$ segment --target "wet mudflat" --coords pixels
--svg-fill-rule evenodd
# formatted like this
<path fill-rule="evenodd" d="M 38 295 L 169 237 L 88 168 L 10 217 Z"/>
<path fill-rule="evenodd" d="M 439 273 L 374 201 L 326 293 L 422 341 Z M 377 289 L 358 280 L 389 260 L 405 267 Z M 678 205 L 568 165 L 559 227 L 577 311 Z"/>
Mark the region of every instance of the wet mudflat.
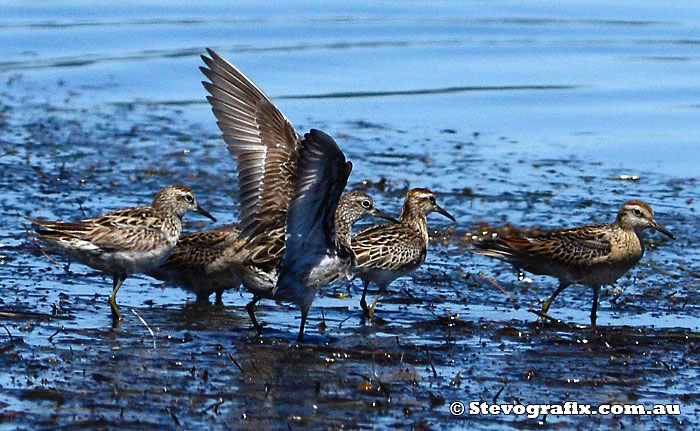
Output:
<path fill-rule="evenodd" d="M 557 10 L 499 5 L 488 8 L 444 2 L 440 8 L 404 4 L 364 5 L 341 11 L 310 3 L 300 10 L 270 10 L 250 4 L 235 11 L 218 5 L 93 9 L 85 4 L 68 2 L 50 6 L 12 5 L 0 24 L 3 58 L 0 64 L 0 328 L 0 429 L 457 429 L 687 429 L 699 420 L 700 252 L 696 239 L 698 186 L 694 170 L 700 157 L 697 100 L 698 62 L 694 47 L 700 21 L 697 10 L 667 11 L 648 6 L 619 13 L 607 3 L 594 9 L 569 3 Z M 302 132 L 313 126 L 333 135 L 355 166 L 349 186 L 370 191 L 381 208 L 398 214 L 407 188 L 426 186 L 439 193 L 439 203 L 459 219 L 456 226 L 436 215 L 429 217 L 435 233 L 426 263 L 416 272 L 395 282 L 378 306 L 375 323 L 361 321 L 359 282 L 326 287 L 312 307 L 305 344 L 294 342 L 299 312 L 287 305 L 263 300 L 258 313 L 265 326 L 263 339 L 252 331 L 244 308 L 250 296 L 244 291 L 226 292 L 223 307 L 194 305 L 186 292 L 140 275 L 128 279 L 117 296 L 126 320 L 112 331 L 107 300 L 112 282 L 86 267 L 38 249 L 22 215 L 71 220 L 117 208 L 148 203 L 159 188 L 170 183 L 187 183 L 222 224 L 237 220 L 236 167 L 221 141 L 201 88 L 198 55 L 212 45 L 257 81 Z M 587 327 L 591 290 L 581 286 L 569 287 L 554 303 L 549 313 L 564 323 L 539 322 L 529 308 L 538 309 L 556 286 L 556 280 L 527 276 L 521 280 L 511 267 L 468 252 L 473 236 L 503 224 L 554 227 L 613 220 L 621 203 L 634 197 L 650 201 L 662 223 L 678 237 L 674 242 L 652 233 L 643 262 L 613 287 L 603 288 L 597 328 Z M 461 415 L 450 414 L 453 401 L 526 405 L 575 401 L 582 404 L 680 404 L 680 415 Z M 196 215 L 187 215 L 187 231 L 213 226 Z"/>

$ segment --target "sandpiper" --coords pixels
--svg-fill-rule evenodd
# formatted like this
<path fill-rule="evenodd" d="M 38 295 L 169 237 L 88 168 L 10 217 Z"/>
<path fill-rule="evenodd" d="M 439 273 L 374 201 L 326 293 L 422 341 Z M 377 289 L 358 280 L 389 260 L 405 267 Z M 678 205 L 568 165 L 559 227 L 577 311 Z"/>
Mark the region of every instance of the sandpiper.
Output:
<path fill-rule="evenodd" d="M 271 230 L 271 235 L 258 235 L 238 248 L 232 247 L 227 250 L 226 260 L 236 267 L 245 287 L 255 296 L 246 308 L 255 328 L 260 331 L 254 312 L 256 303 L 263 298 L 293 302 L 301 309 L 302 317 L 298 340 L 302 341 L 304 327 L 307 315 L 316 293 L 322 286 L 351 276 L 351 269 L 355 263 L 355 257 L 350 247 L 352 225 L 365 215 L 372 215 L 395 221 L 396 220 L 376 209 L 372 199 L 367 193 L 357 191 L 344 194 L 338 204 L 331 228 L 335 230 L 334 246 L 329 253 L 311 236 L 298 235 L 296 240 L 290 240 L 290 235 L 284 242 L 284 228 Z M 316 234 L 325 237 L 326 233 Z"/>
<path fill-rule="evenodd" d="M 275 296 L 281 299 L 294 302 L 300 307 L 302 313 L 299 340 L 303 339 L 303 329 L 309 309 L 318 290 L 325 285 L 346 278 L 352 278 L 352 268 L 358 264 L 351 243 L 351 231 L 355 222 L 366 215 L 370 215 L 397 222 L 394 218 L 376 209 L 372 199 L 367 193 L 355 191 L 343 195 L 334 214 L 329 212 L 324 217 L 323 224 L 319 226 L 319 221 L 308 220 L 308 207 L 314 203 L 298 203 L 296 199 L 291 203 L 288 218 L 286 248 L 281 265 Z"/>
<path fill-rule="evenodd" d="M 183 234 L 180 237 L 172 253 L 162 265 L 149 271 L 148 275 L 160 280 L 177 284 L 187 290 L 196 294 L 197 302 L 206 303 L 212 293 L 216 293 L 216 305 L 223 305 L 222 297 L 224 290 L 232 289 L 238 287 L 241 283 L 236 271 L 232 270 L 222 259 L 225 250 L 235 244 L 238 239 L 240 232 L 238 225 L 232 224 L 208 230 Z"/>
<path fill-rule="evenodd" d="M 366 317 L 373 318 L 375 306 L 380 297 L 394 280 L 418 268 L 425 261 L 429 239 L 428 234 L 427 215 L 432 212 L 437 212 L 455 222 L 455 218 L 437 204 L 434 193 L 424 188 L 416 188 L 408 191 L 398 223 L 383 224 L 371 226 L 360 231 L 352 238 L 352 249 L 357 258 L 357 265 L 352 272 L 363 280 L 364 286 L 362 297 L 360 304 Z M 371 281 L 380 286 L 380 291 L 368 308 L 366 301 L 366 292 Z"/>
<path fill-rule="evenodd" d="M 150 206 L 135 207 L 116 210 L 103 215 L 75 222 L 50 221 L 26 217 L 31 222 L 37 225 L 36 231 L 40 239 L 52 247 L 64 252 L 74 259 L 86 265 L 109 274 L 113 276 L 113 291 L 109 297 L 114 327 L 122 317 L 116 302 L 116 295 L 124 280 L 131 274 L 146 272 L 162 264 L 169 256 L 176 244 L 182 229 L 182 218 L 187 211 L 194 210 L 215 221 L 213 216 L 200 207 L 192 190 L 183 186 L 176 185 L 166 187 L 158 192 Z"/>
<path fill-rule="evenodd" d="M 614 223 L 589 225 L 570 229 L 545 231 L 538 234 L 488 238 L 475 243 L 475 252 L 500 259 L 510 263 L 517 269 L 521 269 L 539 275 L 548 275 L 558 278 L 559 286 L 551 296 L 543 304 L 542 313 L 547 314 L 553 299 L 569 285 L 578 284 L 589 286 L 593 289 L 593 300 L 590 317 L 592 326 L 596 325 L 598 298 L 601 286 L 612 284 L 638 263 L 644 253 L 643 233 L 645 229 L 654 229 L 673 239 L 673 235 L 655 220 L 653 209 L 645 202 L 634 200 L 625 203 L 621 208 Z"/>
<path fill-rule="evenodd" d="M 323 132 L 313 129 L 301 138 L 292 125 L 258 86 L 234 66 L 209 48 L 209 57 L 201 56 L 207 67 L 200 68 L 210 82 L 202 82 L 210 94 L 208 98 L 230 152 L 237 160 L 239 167 L 238 177 L 241 200 L 241 238 L 245 238 L 245 246 L 227 248 L 224 259 L 238 270 L 243 284 L 254 296 L 247 309 L 255 327 L 259 329 L 254 314 L 255 303 L 262 297 L 293 302 L 302 311 L 298 340 L 302 342 L 306 317 L 317 290 L 323 285 L 345 276 L 354 257 L 350 248 L 348 235 L 342 235 L 347 225 L 366 213 L 389 217 L 377 211 L 371 198 L 365 194 L 352 194 L 340 200 L 352 167 L 332 138 Z M 358 213 L 351 209 L 357 201 L 362 210 Z M 344 214 L 336 217 L 337 210 Z"/>

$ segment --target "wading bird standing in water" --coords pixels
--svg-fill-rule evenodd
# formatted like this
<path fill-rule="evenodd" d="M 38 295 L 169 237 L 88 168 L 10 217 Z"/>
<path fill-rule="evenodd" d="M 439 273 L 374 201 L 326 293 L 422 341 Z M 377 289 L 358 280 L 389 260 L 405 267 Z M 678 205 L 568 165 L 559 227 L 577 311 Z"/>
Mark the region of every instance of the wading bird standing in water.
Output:
<path fill-rule="evenodd" d="M 50 221 L 26 217 L 31 222 L 37 226 L 36 230 L 41 240 L 53 248 L 60 250 L 81 263 L 111 275 L 113 279 L 113 290 L 109 298 L 114 327 L 123 318 L 116 303 L 116 295 L 124 280 L 132 274 L 147 272 L 161 265 L 170 255 L 181 233 L 182 227 L 182 217 L 189 211 L 196 211 L 215 221 L 216 219 L 199 206 L 192 190 L 186 187 L 176 185 L 166 187 L 158 192 L 150 206 L 135 207 L 116 210 L 103 215 L 75 222 Z"/>
<path fill-rule="evenodd" d="M 547 314 L 553 300 L 569 285 L 580 284 L 593 288 L 593 299 L 590 316 L 592 326 L 596 325 L 598 299 L 601 286 L 612 284 L 640 261 L 644 253 L 643 232 L 647 229 L 654 229 L 673 239 L 673 235 L 655 220 L 653 209 L 645 202 L 633 200 L 625 203 L 621 208 L 614 223 L 597 224 L 560 230 L 552 230 L 533 235 L 529 235 L 488 238 L 475 243 L 475 252 L 500 259 L 510 263 L 517 269 L 521 269 L 535 274 L 556 277 L 559 281 L 559 286 L 551 296 L 543 304 L 542 313 Z"/>
<path fill-rule="evenodd" d="M 425 260 L 429 241 L 427 221 L 427 215 L 432 212 L 437 212 L 455 222 L 455 218 L 437 204 L 435 196 L 430 190 L 423 188 L 417 188 L 408 191 L 398 223 L 373 225 L 358 232 L 352 239 L 352 248 L 357 258 L 357 265 L 353 272 L 363 280 L 364 287 L 360 304 L 365 315 L 372 319 L 377 301 L 385 293 L 387 288 L 395 279 L 411 272 L 420 267 Z M 366 292 L 371 281 L 380 286 L 380 291 L 368 308 L 366 301 Z"/>
<path fill-rule="evenodd" d="M 376 209 L 370 195 L 358 192 L 350 193 L 342 197 L 352 166 L 332 138 L 323 132 L 313 129 L 302 138 L 291 124 L 257 85 L 235 67 L 212 50 L 208 50 L 209 57 L 201 56 L 207 66 L 200 69 L 210 81 L 202 83 L 210 94 L 208 99 L 229 150 L 238 162 L 238 178 L 241 201 L 241 242 L 225 251 L 224 260 L 237 270 L 243 285 L 255 296 L 246 308 L 255 327 L 259 329 L 254 313 L 255 305 L 261 297 L 292 302 L 302 311 L 298 340 L 302 341 L 306 319 L 316 293 L 322 286 L 347 276 L 355 259 L 350 246 L 350 230 L 353 223 L 366 214 L 392 219 Z"/>
<path fill-rule="evenodd" d="M 222 258 L 226 249 L 237 243 L 240 230 L 237 225 L 227 225 L 220 227 L 181 235 L 176 246 L 168 259 L 160 266 L 148 272 L 148 275 L 160 280 L 177 284 L 186 290 L 195 293 L 198 303 L 208 303 L 211 293 L 216 293 L 216 305 L 223 305 L 222 297 L 224 290 L 233 289 L 241 284 L 238 273 L 225 263 Z"/>

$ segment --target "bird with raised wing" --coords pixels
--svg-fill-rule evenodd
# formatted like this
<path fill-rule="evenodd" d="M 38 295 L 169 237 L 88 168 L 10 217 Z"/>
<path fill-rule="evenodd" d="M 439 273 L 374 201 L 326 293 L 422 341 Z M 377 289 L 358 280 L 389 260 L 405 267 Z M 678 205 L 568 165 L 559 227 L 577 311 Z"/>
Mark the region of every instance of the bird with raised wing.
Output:
<path fill-rule="evenodd" d="M 569 285 L 580 284 L 593 288 L 593 301 L 590 315 L 591 325 L 596 326 L 598 299 L 601 286 L 612 284 L 639 262 L 645 251 L 643 234 L 646 229 L 654 229 L 673 239 L 673 235 L 656 221 L 653 209 L 645 202 L 633 200 L 623 204 L 614 223 L 593 224 L 574 228 L 545 231 L 537 234 L 487 238 L 475 243 L 475 252 L 506 261 L 515 267 L 537 275 L 547 275 L 559 279 L 559 286 L 555 291 L 543 304 L 542 313 L 546 315 L 554 299 Z"/>
<path fill-rule="evenodd" d="M 25 218 L 35 224 L 39 239 L 50 246 L 67 254 L 72 258 L 88 266 L 113 276 L 113 289 L 109 299 L 114 327 L 122 317 L 116 302 L 117 292 L 126 278 L 133 274 L 146 272 L 160 265 L 168 258 L 175 246 L 182 230 L 182 217 L 189 211 L 196 211 L 215 221 L 213 216 L 200 207 L 192 190 L 184 186 L 175 185 L 166 187 L 157 193 L 151 205 L 116 210 L 96 217 L 74 222 L 50 221 L 27 217 Z"/>
<path fill-rule="evenodd" d="M 255 305 L 261 297 L 292 302 L 302 311 L 298 340 L 302 341 L 307 315 L 316 293 L 321 286 L 346 276 L 354 261 L 349 240 L 352 223 L 366 214 L 392 219 L 376 209 L 370 196 L 356 191 L 341 197 L 352 167 L 333 139 L 325 133 L 313 129 L 302 138 L 287 119 L 257 85 L 234 66 L 212 50 L 208 50 L 209 57 L 201 56 L 207 67 L 200 68 L 210 81 L 202 83 L 210 94 L 208 98 L 229 151 L 237 159 L 240 196 L 241 243 L 226 250 L 224 259 L 238 270 L 243 284 L 255 297 L 246 307 L 255 328 L 260 329 L 254 314 Z"/>

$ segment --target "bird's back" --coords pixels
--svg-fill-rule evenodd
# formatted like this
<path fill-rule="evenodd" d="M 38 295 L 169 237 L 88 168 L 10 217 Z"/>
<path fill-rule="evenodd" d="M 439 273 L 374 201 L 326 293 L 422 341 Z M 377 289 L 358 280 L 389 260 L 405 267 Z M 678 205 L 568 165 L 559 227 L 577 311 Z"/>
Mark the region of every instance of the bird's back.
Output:
<path fill-rule="evenodd" d="M 163 281 L 174 283 L 188 290 L 197 294 L 198 298 L 204 298 L 216 291 L 234 288 L 240 285 L 240 277 L 233 267 L 222 262 L 222 258 L 227 249 L 237 244 L 240 231 L 237 225 L 228 225 L 214 229 L 190 233 L 182 235 L 169 258 L 160 266 L 148 272 L 148 275 Z"/>
<path fill-rule="evenodd" d="M 357 260 L 357 264 L 354 270 L 355 274 L 381 285 L 388 285 L 395 279 L 418 268 L 425 260 L 427 252 L 427 246 L 424 242 L 421 234 L 408 226 L 398 223 L 390 223 L 371 226 L 358 232 L 352 239 L 352 248 Z"/>
<path fill-rule="evenodd" d="M 595 285 L 612 283 L 638 262 L 644 251 L 634 232 L 627 232 L 613 224 L 595 224 L 569 229 L 545 231 L 534 235 L 487 238 L 475 243 L 475 252 L 506 261 L 518 268 L 539 275 L 550 275 L 569 282 Z M 632 244 L 633 248 L 622 250 L 627 244 Z"/>
<path fill-rule="evenodd" d="M 217 228 L 198 232 L 194 232 L 181 235 L 174 250 L 166 261 L 158 268 L 148 274 L 164 281 L 176 282 L 186 274 L 198 275 L 203 276 L 212 270 L 217 260 L 221 258 L 226 248 L 234 245 L 238 239 L 240 231 L 237 225 L 228 225 Z"/>
<path fill-rule="evenodd" d="M 36 230 L 41 240 L 53 247 L 66 253 L 76 260 L 96 269 L 111 273 L 119 273 L 127 275 L 146 271 L 163 263 L 173 249 L 181 231 L 181 222 L 178 217 L 162 214 L 151 207 L 147 206 L 116 210 L 106 214 L 76 222 L 61 222 L 27 218 L 38 227 Z"/>

